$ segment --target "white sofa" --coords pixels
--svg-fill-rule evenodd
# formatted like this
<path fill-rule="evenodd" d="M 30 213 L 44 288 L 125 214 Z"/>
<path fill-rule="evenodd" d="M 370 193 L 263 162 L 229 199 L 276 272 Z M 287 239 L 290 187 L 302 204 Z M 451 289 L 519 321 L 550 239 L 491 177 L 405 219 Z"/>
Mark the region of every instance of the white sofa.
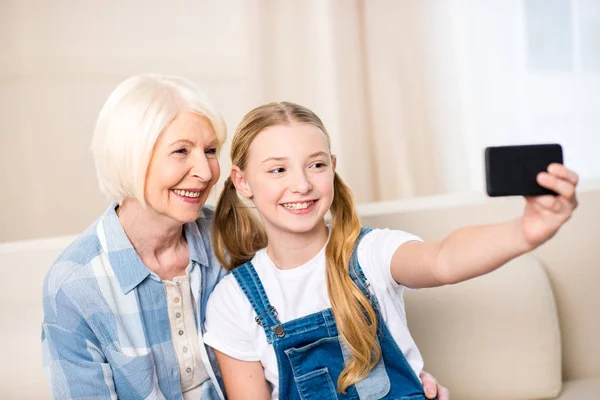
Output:
<path fill-rule="evenodd" d="M 451 390 L 452 400 L 484 400 L 558 399 L 563 400 L 600 399 L 600 215 L 600 190 L 580 194 L 580 207 L 574 217 L 554 239 L 536 251 L 489 275 L 454 286 L 407 292 L 406 301 L 410 329 L 424 356 L 427 369 Z M 0 354 L 4 357 L 0 367 L 0 399 L 50 399 L 42 369 L 40 345 L 41 295 L 43 277 L 54 259 L 74 237 L 60 237 L 40 240 L 0 244 L 0 267 L 4 278 L 0 284 Z M 477 199 L 453 204 L 451 198 L 439 198 L 435 201 L 422 199 L 397 204 L 377 204 L 360 207 L 364 225 L 398 228 L 416 233 L 426 239 L 435 239 L 464 224 L 493 222 L 519 215 L 522 205 L 521 199 Z"/>

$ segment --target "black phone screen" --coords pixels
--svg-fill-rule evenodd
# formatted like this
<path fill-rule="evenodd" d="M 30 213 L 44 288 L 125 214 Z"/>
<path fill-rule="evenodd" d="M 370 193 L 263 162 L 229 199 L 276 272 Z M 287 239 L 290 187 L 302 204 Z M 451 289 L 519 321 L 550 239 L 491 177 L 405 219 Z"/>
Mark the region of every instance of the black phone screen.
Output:
<path fill-rule="evenodd" d="M 536 182 L 536 177 L 539 172 L 546 171 L 549 164 L 554 163 L 563 163 L 563 156 L 561 144 L 535 144 L 533 145 L 526 145 L 487 147 L 485 151 L 486 184 L 488 195 L 493 197 L 518 195 L 525 196 L 532 196 L 550 194 L 557 194 L 553 191 L 543 188 Z"/>

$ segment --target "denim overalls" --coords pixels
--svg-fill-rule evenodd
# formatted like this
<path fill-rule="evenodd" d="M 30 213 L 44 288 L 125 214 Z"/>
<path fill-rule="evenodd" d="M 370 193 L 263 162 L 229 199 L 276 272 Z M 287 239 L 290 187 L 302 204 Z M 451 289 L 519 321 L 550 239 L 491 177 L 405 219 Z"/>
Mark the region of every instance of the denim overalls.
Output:
<path fill-rule="evenodd" d="M 378 309 L 377 299 L 367 289 L 369 284 L 358 262 L 356 251 L 359 241 L 372 229 L 363 227 L 355 245 L 349 274 L 355 283 L 371 301 L 374 307 L 378 322 L 378 339 L 381 349 L 381 357 L 378 363 L 366 378 L 354 385 L 347 387 L 345 395 L 337 392 L 337 380 L 344 367 L 344 359 L 348 358 L 350 352 L 345 343 L 339 338 L 333 313 L 331 308 L 281 324 L 278 319 L 276 310 L 270 303 L 260 280 L 250 261 L 231 271 L 256 312 L 256 322 L 264 328 L 268 343 L 273 345 L 277 357 L 279 378 L 279 392 L 282 399 L 322 400 L 355 399 L 426 400 L 423 387 L 387 328 Z"/>

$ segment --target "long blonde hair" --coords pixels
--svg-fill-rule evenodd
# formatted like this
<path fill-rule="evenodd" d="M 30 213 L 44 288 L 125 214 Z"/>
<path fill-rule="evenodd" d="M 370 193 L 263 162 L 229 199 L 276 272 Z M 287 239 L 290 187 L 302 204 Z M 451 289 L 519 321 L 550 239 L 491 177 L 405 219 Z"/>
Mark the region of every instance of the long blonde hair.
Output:
<path fill-rule="evenodd" d="M 331 235 L 326 248 L 326 268 L 328 292 L 339 333 L 351 352 L 351 356 L 338 381 L 338 390 L 344 394 L 347 387 L 365 378 L 378 361 L 381 355 L 380 348 L 376 338 L 377 328 L 377 320 L 371 302 L 354 283 L 349 275 L 349 265 L 354 247 L 361 230 L 360 222 L 356 213 L 352 193 L 336 172 L 334 178 L 334 198 L 330 209 L 331 215 Z M 250 210 L 240 200 L 231 179 L 227 179 L 224 189 L 218 201 L 215 218 L 213 241 L 216 255 L 221 264 L 232 269 L 250 260 L 257 251 L 267 246 L 267 235 Z M 322 122 L 317 115 L 305 107 L 290 102 L 282 102 L 263 105 L 249 112 L 243 119 L 234 135 L 231 148 L 231 162 L 242 170 L 246 168 L 248 151 L 254 138 L 267 127 L 295 123 L 306 123 L 317 127 L 323 132 L 330 147 L 330 138 Z"/>

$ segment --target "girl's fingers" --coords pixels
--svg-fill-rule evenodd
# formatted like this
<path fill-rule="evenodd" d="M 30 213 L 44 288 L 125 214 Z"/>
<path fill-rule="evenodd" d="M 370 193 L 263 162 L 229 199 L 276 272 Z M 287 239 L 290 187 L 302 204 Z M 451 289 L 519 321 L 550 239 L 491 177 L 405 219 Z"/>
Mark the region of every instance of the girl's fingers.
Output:
<path fill-rule="evenodd" d="M 422 382 L 427 399 L 433 399 L 440 394 L 438 392 L 439 385 L 434 377 L 430 374 L 422 370 L 419 376 Z"/>
<path fill-rule="evenodd" d="M 559 195 L 568 199 L 573 199 L 575 195 L 575 185 L 570 181 L 553 174 L 545 172 L 542 172 L 537 175 L 537 182 L 543 187 L 554 191 L 559 194 Z"/>
<path fill-rule="evenodd" d="M 438 390 L 438 400 L 450 400 L 450 394 L 448 389 L 447 388 L 440 385 L 438 385 L 439 389 Z"/>
<path fill-rule="evenodd" d="M 577 174 L 567 168 L 563 164 L 553 163 L 548 166 L 547 171 L 551 174 L 559 177 L 570 182 L 575 186 L 578 184 L 579 178 Z"/>

